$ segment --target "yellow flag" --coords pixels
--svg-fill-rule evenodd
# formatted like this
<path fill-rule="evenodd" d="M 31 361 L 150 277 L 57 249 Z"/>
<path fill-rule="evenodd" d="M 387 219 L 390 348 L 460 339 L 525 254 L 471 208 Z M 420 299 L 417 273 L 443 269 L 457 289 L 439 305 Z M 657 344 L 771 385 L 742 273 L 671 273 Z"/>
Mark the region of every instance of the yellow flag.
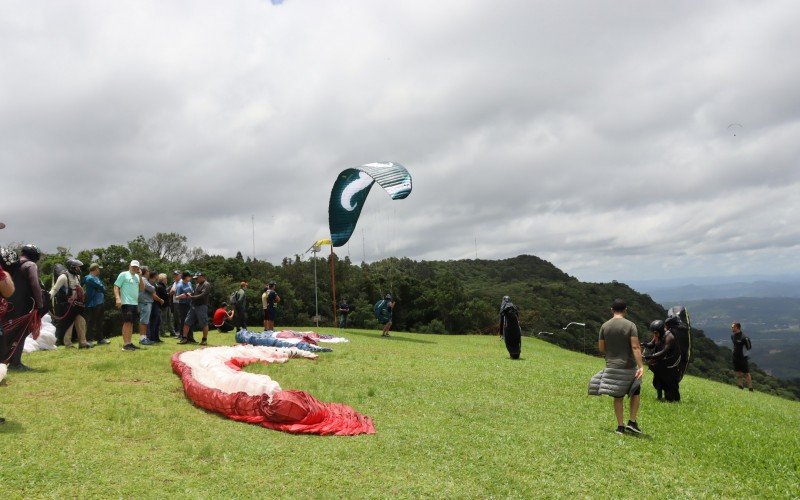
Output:
<path fill-rule="evenodd" d="M 320 246 L 331 245 L 332 243 L 331 239 L 320 239 L 314 243 L 314 246 L 318 247 Z"/>

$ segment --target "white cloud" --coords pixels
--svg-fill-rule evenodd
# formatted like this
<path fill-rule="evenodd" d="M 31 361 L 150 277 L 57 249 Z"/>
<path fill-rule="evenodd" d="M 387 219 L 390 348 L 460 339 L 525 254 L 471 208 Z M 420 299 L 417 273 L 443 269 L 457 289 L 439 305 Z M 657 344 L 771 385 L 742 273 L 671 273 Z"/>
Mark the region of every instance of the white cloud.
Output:
<path fill-rule="evenodd" d="M 2 200 L 3 240 L 34 241 L 46 248 L 101 246 L 164 230 L 187 234 L 191 243 L 230 255 L 251 250 L 251 214 L 255 215 L 257 255 L 273 261 L 303 250 L 326 231 L 328 190 L 338 170 L 370 161 L 391 160 L 405 164 L 414 176 L 414 192 L 407 200 L 391 202 L 375 190 L 349 247 L 353 257 L 474 258 L 497 258 L 532 252 L 583 278 L 609 280 L 675 275 L 795 272 L 800 212 L 800 93 L 800 63 L 794 53 L 800 44 L 800 10 L 790 1 L 763 3 L 697 2 L 641 3 L 595 2 L 389 2 L 295 0 L 276 7 L 260 0 L 235 2 L 6 2 L 0 6 L 0 160 L 4 174 Z M 744 125 L 734 138 L 727 125 L 734 121 Z"/>

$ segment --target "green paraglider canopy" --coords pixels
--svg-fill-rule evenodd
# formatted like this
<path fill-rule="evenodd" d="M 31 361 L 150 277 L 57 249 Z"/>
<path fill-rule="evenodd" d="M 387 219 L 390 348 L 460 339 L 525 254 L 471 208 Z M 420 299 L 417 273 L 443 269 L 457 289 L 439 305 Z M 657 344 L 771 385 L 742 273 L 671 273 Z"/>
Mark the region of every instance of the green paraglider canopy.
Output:
<path fill-rule="evenodd" d="M 412 191 L 412 181 L 410 173 L 401 164 L 390 162 L 376 162 L 345 170 L 340 173 L 332 189 L 329 204 L 329 224 L 332 246 L 339 247 L 347 243 L 354 230 L 366 199 L 373 184 L 377 182 L 394 200 L 406 198 Z"/>

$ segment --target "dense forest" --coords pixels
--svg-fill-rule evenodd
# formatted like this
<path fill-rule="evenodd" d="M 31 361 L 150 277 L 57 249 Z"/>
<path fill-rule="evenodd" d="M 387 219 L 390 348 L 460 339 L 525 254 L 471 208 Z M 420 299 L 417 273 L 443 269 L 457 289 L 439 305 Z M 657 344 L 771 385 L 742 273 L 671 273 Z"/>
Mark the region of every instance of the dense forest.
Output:
<path fill-rule="evenodd" d="M 331 266 L 335 274 L 337 301 L 344 297 L 354 309 L 349 318 L 349 325 L 355 328 L 379 328 L 372 311 L 373 304 L 390 291 L 397 301 L 393 330 L 438 334 L 497 334 L 498 310 L 502 296 L 507 295 L 520 307 L 520 320 L 525 334 L 538 337 L 568 349 L 597 355 L 596 338 L 600 325 L 610 317 L 610 304 L 614 298 L 623 298 L 629 306 L 629 319 L 635 322 L 643 339 L 649 339 L 648 326 L 652 320 L 665 318 L 666 310 L 645 294 L 641 294 L 622 283 L 584 283 L 566 274 L 548 262 L 529 254 L 502 260 L 416 261 L 406 258 L 391 258 L 376 262 L 355 264 L 347 258 L 296 256 L 283 258 L 279 265 L 243 257 L 240 252 L 234 257 L 207 255 L 201 248 L 188 248 L 185 237 L 174 233 L 159 233 L 149 238 L 139 236 L 126 244 L 73 252 L 61 247 L 56 253 L 44 255 L 39 265 L 43 281 L 50 286 L 54 265 L 72 254 L 86 264 L 97 261 L 103 268 L 101 277 L 107 285 L 106 305 L 107 331 L 119 331 L 119 314 L 115 309 L 111 284 L 119 272 L 126 270 L 130 259 L 137 259 L 150 268 L 170 275 L 172 270 L 203 271 L 212 284 L 211 301 L 214 308 L 228 298 L 242 279 L 251 283 L 247 294 L 248 316 L 254 326 L 261 324 L 261 294 L 266 281 L 275 280 L 281 297 L 277 325 L 310 326 L 315 325 L 315 266 L 318 280 L 316 289 L 320 326 L 333 325 Z M 732 384 L 734 379 L 730 364 L 731 349 L 718 346 L 698 329 L 694 329 L 693 358 L 688 373 Z M 758 390 L 800 400 L 800 382 L 777 379 L 753 366 L 753 379 Z"/>

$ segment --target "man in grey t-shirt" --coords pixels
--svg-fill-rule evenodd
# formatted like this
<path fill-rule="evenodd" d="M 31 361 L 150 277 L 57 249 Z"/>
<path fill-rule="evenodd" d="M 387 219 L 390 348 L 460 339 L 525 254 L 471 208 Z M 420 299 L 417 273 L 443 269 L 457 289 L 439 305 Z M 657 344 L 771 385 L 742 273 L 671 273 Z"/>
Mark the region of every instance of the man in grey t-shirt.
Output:
<path fill-rule="evenodd" d="M 643 372 L 643 364 L 637 328 L 634 323 L 624 318 L 627 311 L 626 303 L 621 299 L 615 299 L 611 307 L 613 317 L 602 325 L 600 329 L 598 348 L 600 353 L 605 354 L 606 368 L 614 368 L 635 370 L 635 379 L 640 379 Z M 624 397 L 614 398 L 614 410 L 618 425 L 616 432 L 623 435 L 626 430 L 638 434 L 642 433 L 637 423 L 637 417 L 640 400 L 639 388 L 630 396 L 630 418 L 627 425 L 623 425 L 623 403 Z"/>

